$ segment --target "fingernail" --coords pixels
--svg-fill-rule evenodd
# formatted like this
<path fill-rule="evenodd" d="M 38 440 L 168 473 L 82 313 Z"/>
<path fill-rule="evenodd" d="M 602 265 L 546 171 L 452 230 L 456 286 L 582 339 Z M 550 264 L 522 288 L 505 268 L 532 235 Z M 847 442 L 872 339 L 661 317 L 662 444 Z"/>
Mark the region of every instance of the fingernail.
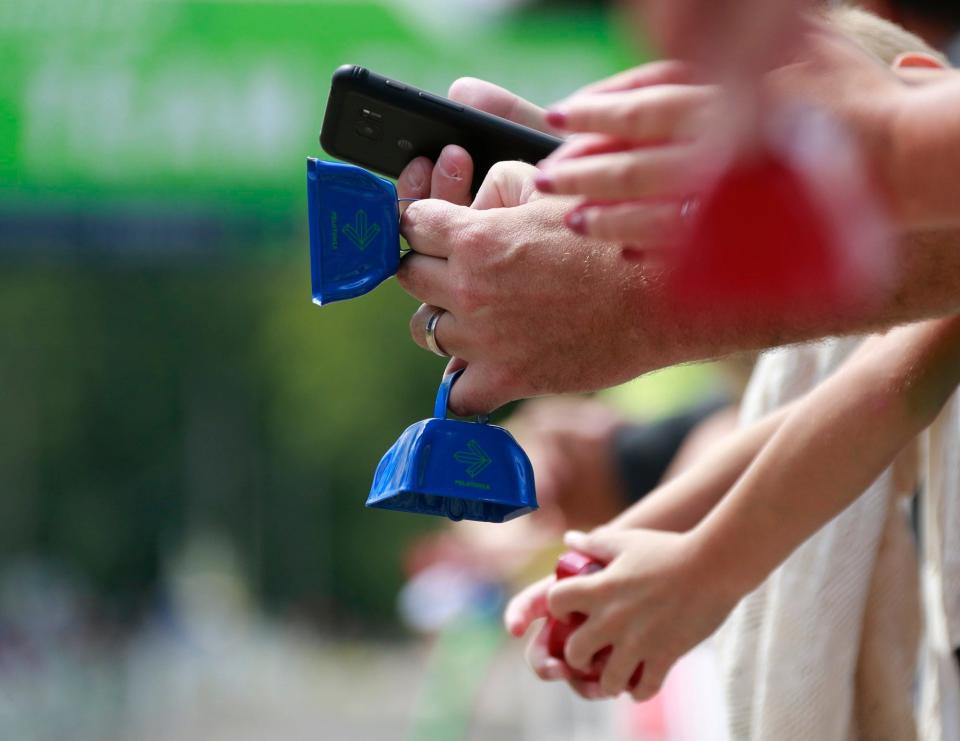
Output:
<path fill-rule="evenodd" d="M 536 177 L 534 182 L 535 186 L 540 192 L 550 194 L 555 192 L 555 184 L 553 179 L 550 175 L 543 173 L 539 173 Z"/>
<path fill-rule="evenodd" d="M 568 112 L 562 108 L 551 108 L 546 113 L 546 122 L 552 126 L 559 128 L 565 128 L 568 120 Z"/>
<path fill-rule="evenodd" d="M 441 158 L 440 165 L 440 170 L 442 175 L 450 179 L 459 181 L 462 180 L 462 174 L 458 168 L 450 165 L 447 161 Z"/>
<path fill-rule="evenodd" d="M 423 162 L 417 162 L 413 167 L 408 170 L 407 177 L 407 184 L 415 191 L 420 191 L 423 187 L 426 181 L 426 168 Z"/>
<path fill-rule="evenodd" d="M 586 234 L 586 220 L 581 210 L 577 209 L 570 212 L 565 216 L 565 223 L 568 228 L 577 234 L 584 235 Z"/>

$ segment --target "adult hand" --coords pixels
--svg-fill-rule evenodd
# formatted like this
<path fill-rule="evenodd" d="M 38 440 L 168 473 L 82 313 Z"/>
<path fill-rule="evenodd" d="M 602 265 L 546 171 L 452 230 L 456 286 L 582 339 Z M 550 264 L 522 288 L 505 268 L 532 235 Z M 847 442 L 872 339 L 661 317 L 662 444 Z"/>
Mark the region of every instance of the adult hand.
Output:
<path fill-rule="evenodd" d="M 714 138 L 707 138 L 706 122 L 716 115 L 720 99 L 719 87 L 703 85 L 665 84 L 614 92 L 587 92 L 576 95 L 548 110 L 548 120 L 573 132 L 590 132 L 571 139 L 541 164 L 542 173 L 536 183 L 543 192 L 582 196 L 580 203 L 566 215 L 566 224 L 577 233 L 630 244 L 647 250 L 668 245 L 675 241 L 683 224 L 684 204 L 706 186 L 722 163 L 721 151 Z"/>
<path fill-rule="evenodd" d="M 415 252 L 404 260 L 397 277 L 404 290 L 425 303 L 410 322 L 414 341 L 426 348 L 425 324 L 434 307 L 445 310 L 437 323 L 435 336 L 443 349 L 456 358 L 451 368 L 466 367 L 465 373 L 452 390 L 450 405 L 455 414 L 486 413 L 511 400 L 550 393 L 594 390 L 623 382 L 645 370 L 639 300 L 647 279 L 640 264 L 623 262 L 619 247 L 574 235 L 563 226 L 562 215 L 571 205 L 561 199 L 539 197 L 532 184 L 537 169 L 521 163 L 501 163 L 492 169 L 471 209 L 431 199 L 411 204 L 402 217 L 401 230 Z"/>
<path fill-rule="evenodd" d="M 672 664 L 715 631 L 742 596 L 724 586 L 724 574 L 714 574 L 709 563 L 697 552 L 697 543 L 691 534 L 606 528 L 589 533 L 567 533 L 565 545 L 608 564 L 602 571 L 557 582 L 547 588 L 548 613 L 561 620 L 576 612 L 588 615 L 587 620 L 569 635 L 564 653 L 567 666 L 582 672 L 590 671 L 595 655 L 608 646 L 613 648 L 601 671 L 598 690 L 590 693 L 611 698 L 628 690 L 636 701 L 647 700 L 658 692 Z M 640 661 L 644 664 L 642 676 L 636 687 L 630 690 L 629 682 Z"/>
<path fill-rule="evenodd" d="M 737 127 L 723 126 L 725 116 L 718 87 L 673 84 L 610 94 L 585 94 L 572 97 L 547 113 L 548 120 L 573 132 L 590 132 L 572 138 L 543 163 L 544 175 L 537 184 L 546 192 L 584 197 L 566 220 L 578 233 L 653 247 L 648 235 L 677 233 L 682 228 L 681 209 L 727 160 L 730 143 L 720 141 L 717 130 L 725 137 Z M 949 175 L 940 175 L 928 157 L 916 156 L 923 142 L 937 139 L 928 132 L 945 122 L 944 116 L 933 111 L 940 99 L 947 100 L 946 85 L 934 86 L 936 59 L 924 54 L 904 54 L 893 64 L 899 75 L 842 35 L 855 33 L 844 25 L 855 21 L 839 13 L 834 21 L 841 32 L 813 25 L 806 35 L 803 61 L 776 69 L 764 78 L 764 96 L 790 104 L 799 101 L 830 111 L 850 132 L 876 189 L 884 195 L 897 221 L 905 228 L 940 226 L 956 223 Z M 903 72 L 922 67 L 924 86 Z"/>
<path fill-rule="evenodd" d="M 461 205 L 468 205 L 471 201 L 470 187 L 473 176 L 473 163 L 469 153 L 461 147 L 449 144 L 441 152 L 435 164 L 425 157 L 419 157 L 410 162 L 397 180 L 398 198 L 432 198 L 444 200 Z M 525 126 L 549 133 L 558 134 L 558 130 L 546 123 L 546 110 L 509 91 L 488 81 L 468 77 L 458 79 L 449 87 L 448 98 Z"/>
<path fill-rule="evenodd" d="M 420 157 L 410 162 L 398 178 L 397 186 L 399 198 L 436 198 L 463 205 L 470 203 L 470 185 L 473 174 L 473 165 L 468 152 L 452 144 L 442 151 L 435 166 L 428 158 Z M 541 107 L 502 87 L 477 78 L 463 77 L 451 83 L 448 93 L 450 99 L 514 122 L 547 133 L 562 136 L 565 132 L 547 121 L 547 112 Z M 595 94 L 628 90 L 640 87 L 689 81 L 691 74 L 687 66 L 677 62 L 661 61 L 638 66 L 582 88 L 577 94 Z"/>

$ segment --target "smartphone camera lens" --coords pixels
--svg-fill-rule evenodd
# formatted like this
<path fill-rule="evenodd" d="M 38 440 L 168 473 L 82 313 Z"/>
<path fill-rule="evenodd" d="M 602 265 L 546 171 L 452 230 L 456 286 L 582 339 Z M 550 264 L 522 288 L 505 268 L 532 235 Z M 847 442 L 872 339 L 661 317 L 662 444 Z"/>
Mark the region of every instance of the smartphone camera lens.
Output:
<path fill-rule="evenodd" d="M 355 124 L 355 132 L 360 136 L 372 140 L 377 140 L 381 137 L 382 131 L 381 121 L 382 115 L 367 109 L 363 109 Z"/>

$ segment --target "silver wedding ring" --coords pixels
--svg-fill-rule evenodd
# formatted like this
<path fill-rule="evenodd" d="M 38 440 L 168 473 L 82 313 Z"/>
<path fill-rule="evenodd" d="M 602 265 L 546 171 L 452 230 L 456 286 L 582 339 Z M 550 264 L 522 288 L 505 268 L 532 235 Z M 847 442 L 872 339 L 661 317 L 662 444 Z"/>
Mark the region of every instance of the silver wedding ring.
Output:
<path fill-rule="evenodd" d="M 450 357 L 449 353 L 444 352 L 437 341 L 436 334 L 436 328 L 440 318 L 447 311 L 441 308 L 436 308 L 427 320 L 425 330 L 425 339 L 427 347 L 435 354 L 445 358 Z"/>

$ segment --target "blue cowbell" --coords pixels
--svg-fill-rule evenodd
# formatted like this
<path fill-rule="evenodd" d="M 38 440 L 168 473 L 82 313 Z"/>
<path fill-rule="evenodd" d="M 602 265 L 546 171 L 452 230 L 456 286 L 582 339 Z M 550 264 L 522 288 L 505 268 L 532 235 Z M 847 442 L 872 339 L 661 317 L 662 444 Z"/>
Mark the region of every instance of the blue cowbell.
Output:
<path fill-rule="evenodd" d="M 307 163 L 307 185 L 312 293 L 314 302 L 321 305 L 363 295 L 397 272 L 400 259 L 399 210 L 396 188 L 393 183 L 360 167 L 308 158 Z"/>
<path fill-rule="evenodd" d="M 451 387 L 463 371 L 444 377 L 437 395 L 433 417 L 410 426 L 384 456 L 378 466 L 366 505 L 370 507 L 423 514 L 444 516 L 456 521 L 464 519 L 489 522 L 504 522 L 537 509 L 533 470 L 525 452 L 506 430 L 482 420 L 471 422 L 446 418 Z"/>

